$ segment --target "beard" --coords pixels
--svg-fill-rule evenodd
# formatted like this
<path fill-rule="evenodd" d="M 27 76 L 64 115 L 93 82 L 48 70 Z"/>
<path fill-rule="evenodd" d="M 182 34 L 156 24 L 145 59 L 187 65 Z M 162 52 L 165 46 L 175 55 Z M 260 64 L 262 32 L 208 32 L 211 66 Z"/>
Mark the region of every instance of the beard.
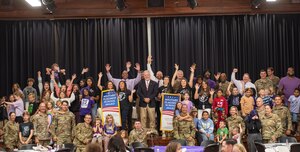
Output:
<path fill-rule="evenodd" d="M 288 76 L 292 77 L 296 74 L 292 73 L 294 74 L 288 73 Z"/>

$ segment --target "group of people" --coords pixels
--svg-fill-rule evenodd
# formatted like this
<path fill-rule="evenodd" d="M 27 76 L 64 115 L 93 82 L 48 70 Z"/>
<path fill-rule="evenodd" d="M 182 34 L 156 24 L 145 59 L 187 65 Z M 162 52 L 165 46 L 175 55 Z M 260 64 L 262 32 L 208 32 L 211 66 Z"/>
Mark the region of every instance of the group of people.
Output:
<path fill-rule="evenodd" d="M 203 75 L 195 76 L 196 67 L 194 63 L 190 68 L 189 80 L 185 78 L 183 72 L 176 63 L 173 77 L 164 76 L 162 71 L 153 72 L 151 67 L 152 59 L 150 55 L 147 60 L 147 69 L 142 72 L 139 64 L 135 64 L 134 69 L 130 61 L 126 63 L 126 69 L 122 71 L 121 78 L 115 78 L 110 74 L 111 67 L 108 63 L 105 67 L 108 81 L 102 86 L 103 73 L 99 72 L 97 83 L 88 74 L 89 69 L 84 67 L 79 78 L 75 73 L 70 79 L 66 79 L 66 70 L 60 68 L 58 64 L 53 64 L 51 68 L 47 68 L 43 78 L 41 72 L 38 72 L 38 90 L 34 87 L 35 79 L 29 78 L 27 82 L 27 86 L 22 90 L 16 82 L 12 87 L 12 94 L 1 99 L 2 108 L 5 108 L 9 121 L 3 126 L 4 134 L 4 141 L 7 148 L 11 149 L 34 142 L 43 145 L 55 144 L 60 145 L 67 143 L 74 143 L 79 151 L 84 151 L 87 144 L 92 143 L 99 143 L 104 150 L 110 149 L 108 144 L 111 138 L 120 135 L 127 146 L 135 142 L 140 142 L 147 146 L 147 135 L 160 133 L 161 102 L 164 94 L 169 93 L 180 94 L 181 99 L 174 108 L 173 131 L 173 137 L 177 140 L 183 140 L 189 145 L 199 145 L 207 141 L 215 141 L 221 143 L 231 138 L 240 144 L 242 138 L 248 136 L 248 151 L 255 151 L 254 141 L 268 143 L 295 139 L 291 136 L 299 134 L 298 124 L 300 105 L 300 79 L 295 76 L 293 67 L 288 67 L 287 76 L 280 78 L 274 75 L 274 69 L 270 67 L 260 71 L 260 79 L 252 83 L 249 74 L 245 73 L 242 80 L 236 80 L 238 69 L 234 68 L 229 81 L 225 73 L 217 73 L 212 76 L 209 70 L 205 71 Z M 106 115 L 103 123 L 98 110 L 101 106 L 101 94 L 103 90 L 115 91 L 119 100 L 122 126 L 117 126 L 112 115 Z M 138 120 L 132 123 L 133 106 L 137 109 Z M 2 120 L 6 119 L 4 114 Z M 129 137 L 125 136 L 129 133 Z"/>

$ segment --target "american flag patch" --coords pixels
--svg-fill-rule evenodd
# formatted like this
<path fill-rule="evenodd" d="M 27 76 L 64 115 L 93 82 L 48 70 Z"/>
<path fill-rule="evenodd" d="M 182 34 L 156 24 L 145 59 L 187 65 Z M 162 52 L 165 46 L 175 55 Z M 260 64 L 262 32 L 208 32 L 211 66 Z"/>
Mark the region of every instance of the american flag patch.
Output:
<path fill-rule="evenodd" d="M 174 115 L 174 111 L 162 111 L 162 114 L 165 115 L 173 116 Z"/>
<path fill-rule="evenodd" d="M 119 107 L 106 107 L 101 109 L 103 110 L 101 111 L 106 112 L 119 112 L 119 110 L 120 112 Z"/>

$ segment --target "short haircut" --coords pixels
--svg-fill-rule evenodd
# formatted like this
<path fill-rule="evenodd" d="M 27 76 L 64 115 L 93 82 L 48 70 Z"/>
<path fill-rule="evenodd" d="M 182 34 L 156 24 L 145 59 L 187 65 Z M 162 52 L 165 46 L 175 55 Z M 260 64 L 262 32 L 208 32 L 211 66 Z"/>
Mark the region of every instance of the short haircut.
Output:
<path fill-rule="evenodd" d="M 267 70 L 275 71 L 274 70 L 274 68 L 272 67 L 268 67 Z"/>
<path fill-rule="evenodd" d="M 33 82 L 34 84 L 35 80 L 33 78 L 29 78 L 28 77 L 27 82 Z"/>
<path fill-rule="evenodd" d="M 300 88 L 296 88 L 295 87 L 294 92 L 296 91 L 300 92 Z"/>
<path fill-rule="evenodd" d="M 65 103 L 68 105 L 69 105 L 69 102 L 67 100 L 63 100 L 62 103 L 62 104 Z"/>
<path fill-rule="evenodd" d="M 207 111 L 203 111 L 202 113 L 202 117 L 204 113 L 207 113 L 209 116 L 209 112 Z"/>
<path fill-rule="evenodd" d="M 14 112 L 10 112 L 9 115 L 10 116 L 13 114 L 17 114 Z"/>
<path fill-rule="evenodd" d="M 224 141 L 226 145 L 232 145 L 232 146 L 238 143 L 237 142 L 237 141 L 233 139 L 227 139 L 223 141 L 223 143 Z"/>
<path fill-rule="evenodd" d="M 23 113 L 23 117 L 26 115 L 30 116 L 30 113 L 28 111 L 24 111 Z"/>
<path fill-rule="evenodd" d="M 266 72 L 266 70 L 265 69 L 261 69 L 260 72 L 261 73 L 262 72 Z"/>

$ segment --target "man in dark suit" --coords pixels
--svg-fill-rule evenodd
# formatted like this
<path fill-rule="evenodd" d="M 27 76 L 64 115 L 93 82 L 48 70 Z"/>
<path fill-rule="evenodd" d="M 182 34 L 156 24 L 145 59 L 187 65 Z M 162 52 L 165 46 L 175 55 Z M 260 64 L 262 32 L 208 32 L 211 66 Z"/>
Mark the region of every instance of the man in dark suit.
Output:
<path fill-rule="evenodd" d="M 139 102 L 140 109 L 140 113 L 141 121 L 143 128 L 146 128 L 147 121 L 147 117 L 149 117 L 150 123 L 150 128 L 154 130 L 155 130 L 155 108 L 156 102 L 155 97 L 157 96 L 158 88 L 158 84 L 150 79 L 150 75 L 149 71 L 145 70 L 143 74 L 144 74 L 144 80 L 142 80 L 139 84 L 137 93 L 140 98 L 140 104 Z"/>

